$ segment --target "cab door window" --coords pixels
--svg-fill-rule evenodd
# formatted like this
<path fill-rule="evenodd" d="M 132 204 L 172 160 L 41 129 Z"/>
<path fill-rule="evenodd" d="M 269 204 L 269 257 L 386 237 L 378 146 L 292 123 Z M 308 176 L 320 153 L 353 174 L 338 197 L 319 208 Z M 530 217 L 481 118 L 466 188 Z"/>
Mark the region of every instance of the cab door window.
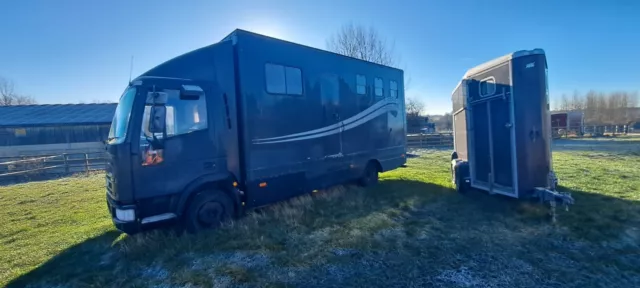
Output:
<path fill-rule="evenodd" d="M 208 128 L 206 104 L 206 97 L 203 95 L 196 100 L 188 99 L 180 99 L 180 91 L 176 90 L 164 90 L 162 92 L 167 94 L 166 109 L 165 118 L 166 116 L 166 133 L 168 137 L 186 134 Z M 150 138 L 153 136 L 149 130 L 150 111 L 153 104 L 149 103 L 145 106 L 142 128 L 142 135 Z M 156 133 L 157 138 L 162 137 L 161 133 Z"/>

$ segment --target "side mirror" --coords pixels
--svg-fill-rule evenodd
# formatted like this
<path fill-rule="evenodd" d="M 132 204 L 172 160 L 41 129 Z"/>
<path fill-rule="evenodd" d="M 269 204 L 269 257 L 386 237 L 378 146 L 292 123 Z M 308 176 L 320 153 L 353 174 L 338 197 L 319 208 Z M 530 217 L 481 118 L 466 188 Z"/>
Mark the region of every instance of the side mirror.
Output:
<path fill-rule="evenodd" d="M 156 106 L 151 106 L 149 126 L 148 129 L 152 134 L 161 133 L 164 137 L 166 129 L 166 106 L 160 105 L 154 105 Z"/>
<path fill-rule="evenodd" d="M 204 92 L 202 88 L 200 86 L 194 85 L 182 85 L 182 87 L 180 91 L 180 99 L 185 100 L 197 100 L 201 97 L 204 96 Z"/>

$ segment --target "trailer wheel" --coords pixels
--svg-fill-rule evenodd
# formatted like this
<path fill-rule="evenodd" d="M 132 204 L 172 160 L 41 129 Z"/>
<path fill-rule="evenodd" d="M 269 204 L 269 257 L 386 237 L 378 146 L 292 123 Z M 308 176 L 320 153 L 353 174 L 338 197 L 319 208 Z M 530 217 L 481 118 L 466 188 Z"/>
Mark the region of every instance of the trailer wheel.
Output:
<path fill-rule="evenodd" d="M 451 166 L 452 181 L 455 187 L 456 192 L 464 194 L 470 189 L 469 184 L 464 180 L 468 175 L 468 164 L 463 162 L 464 163 L 458 163 L 459 160 L 453 160 Z"/>
<path fill-rule="evenodd" d="M 234 214 L 235 216 L 233 201 L 224 192 L 217 190 L 209 190 L 198 193 L 193 199 L 184 215 L 184 225 L 188 233 L 196 233 L 203 230 L 210 229 L 214 229 L 220 226 L 223 222 L 231 220 Z"/>
<path fill-rule="evenodd" d="M 461 177 L 456 177 L 455 180 L 455 184 L 456 192 L 463 194 L 465 194 L 468 190 L 468 185 L 465 183 L 463 178 Z"/>
<path fill-rule="evenodd" d="M 365 168 L 363 176 L 360 178 L 359 183 L 362 187 L 366 187 L 375 186 L 378 182 L 379 178 L 378 177 L 378 172 L 379 174 L 378 167 L 373 162 L 369 162 Z"/>

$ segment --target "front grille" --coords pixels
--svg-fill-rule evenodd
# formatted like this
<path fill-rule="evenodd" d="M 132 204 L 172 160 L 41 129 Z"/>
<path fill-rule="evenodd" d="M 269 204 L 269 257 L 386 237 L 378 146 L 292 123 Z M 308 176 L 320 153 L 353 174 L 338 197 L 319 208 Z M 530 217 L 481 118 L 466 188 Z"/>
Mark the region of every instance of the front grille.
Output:
<path fill-rule="evenodd" d="M 114 185 L 114 181 L 113 176 L 111 172 L 107 172 L 105 178 L 105 182 L 106 189 L 108 194 L 115 198 L 117 196 L 115 192 Z"/>

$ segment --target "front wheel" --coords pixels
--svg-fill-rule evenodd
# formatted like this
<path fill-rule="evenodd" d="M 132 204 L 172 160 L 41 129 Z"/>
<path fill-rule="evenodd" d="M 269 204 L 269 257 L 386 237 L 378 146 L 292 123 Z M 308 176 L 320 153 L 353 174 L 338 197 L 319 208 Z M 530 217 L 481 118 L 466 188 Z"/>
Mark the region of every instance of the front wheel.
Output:
<path fill-rule="evenodd" d="M 374 186 L 379 183 L 378 182 L 379 180 L 378 176 L 379 171 L 374 163 L 368 163 L 364 171 L 364 175 L 360 178 L 359 183 L 362 187 L 367 187 Z"/>
<path fill-rule="evenodd" d="M 223 223 L 232 219 L 234 214 L 234 207 L 233 202 L 230 197 L 221 191 L 215 190 L 210 191 L 204 191 L 197 194 L 192 200 L 184 216 L 184 224 L 188 233 L 196 233 L 208 229 L 214 229 L 218 227 Z"/>

